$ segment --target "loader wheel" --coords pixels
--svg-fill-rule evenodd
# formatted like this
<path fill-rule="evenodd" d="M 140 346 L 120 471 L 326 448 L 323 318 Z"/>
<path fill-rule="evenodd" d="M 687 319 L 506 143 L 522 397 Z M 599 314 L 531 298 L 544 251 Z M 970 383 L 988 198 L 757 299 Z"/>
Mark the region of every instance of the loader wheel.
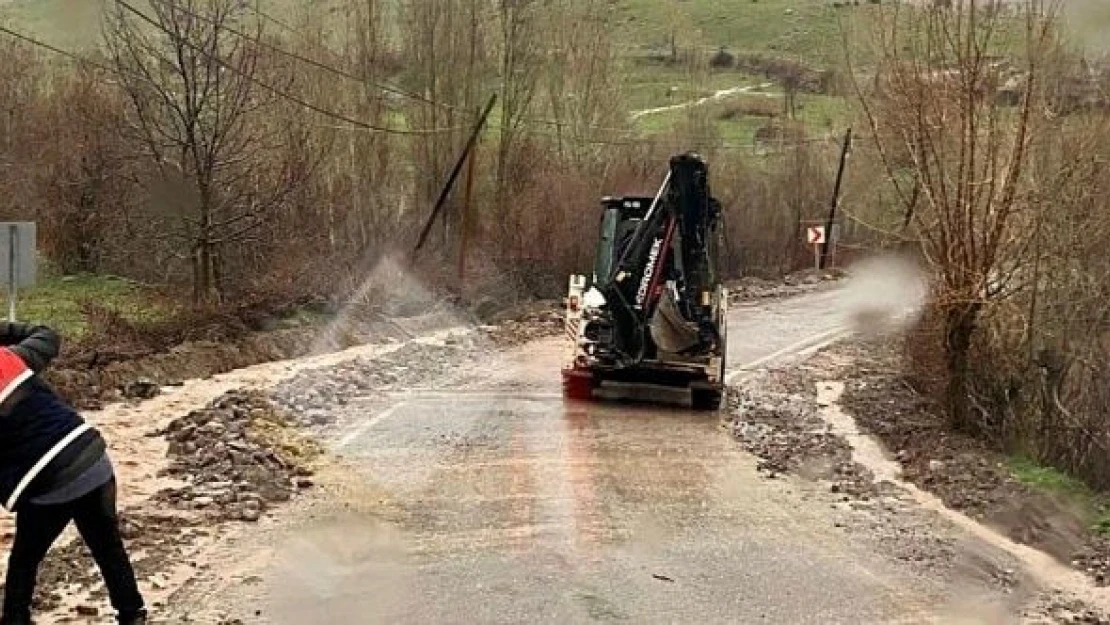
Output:
<path fill-rule="evenodd" d="M 579 401 L 588 401 L 592 399 L 593 390 L 597 387 L 596 379 L 590 374 L 577 371 L 563 371 L 563 383 L 564 397 L 568 399 Z"/>
<path fill-rule="evenodd" d="M 715 411 L 719 409 L 722 401 L 722 391 L 714 389 L 695 388 L 691 390 L 691 404 L 693 409 L 697 411 Z"/>

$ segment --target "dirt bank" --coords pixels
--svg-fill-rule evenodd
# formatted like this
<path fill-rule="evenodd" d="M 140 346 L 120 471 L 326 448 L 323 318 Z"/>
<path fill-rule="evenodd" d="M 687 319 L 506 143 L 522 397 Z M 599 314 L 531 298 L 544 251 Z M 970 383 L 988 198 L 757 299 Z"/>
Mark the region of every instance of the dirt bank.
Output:
<path fill-rule="evenodd" d="M 965 575 L 997 585 L 1015 599 L 1004 611 L 1019 622 L 1110 623 L 1110 617 L 1089 606 L 1045 589 L 1024 571 L 1021 562 L 1000 550 L 986 549 L 963 538 L 935 511 L 921 507 L 912 495 L 885 475 L 877 475 L 854 460 L 853 443 L 829 421 L 827 403 L 817 389 L 827 381 L 844 382 L 847 390 L 839 403 L 855 418 L 861 431 L 874 434 L 902 463 L 905 480 L 939 495 L 950 508 L 966 512 L 1018 541 L 1069 558 L 1079 549 L 1093 549 L 1090 542 L 1075 541 L 1084 532 L 1056 503 L 1010 478 L 1002 458 L 970 439 L 948 436 L 929 406 L 897 378 L 888 350 L 872 356 L 872 346 L 849 343 L 828 349 L 803 365 L 759 374 L 758 384 L 750 377 L 732 392 L 728 422 L 733 434 L 746 449 L 760 458 L 757 468 L 769 480 L 788 473 L 820 484 L 821 500 L 845 513 L 836 525 L 851 533 L 862 533 L 894 557 L 946 575 Z M 1083 568 L 1092 568 L 1089 560 L 1075 560 Z"/>
<path fill-rule="evenodd" d="M 389 318 L 360 319 L 356 316 L 338 317 L 325 322 L 317 321 L 287 322 L 291 327 L 251 333 L 230 341 L 196 341 L 180 344 L 164 352 L 119 359 L 117 354 L 103 363 L 95 351 L 75 360 L 64 361 L 48 372 L 48 380 L 81 409 L 98 409 L 108 403 L 131 399 L 146 399 L 158 393 L 161 387 L 179 384 L 184 380 L 204 378 L 257 364 L 337 351 L 363 344 L 384 344 L 404 340 L 431 330 L 457 325 L 480 323 L 468 313 L 441 302 L 427 304 L 419 314 Z M 535 302 L 501 311 L 491 324 L 479 327 L 498 344 L 517 344 L 541 334 L 561 331 L 561 315 L 558 302 Z"/>
<path fill-rule="evenodd" d="M 840 270 L 823 271 L 810 269 L 789 274 L 781 279 L 771 280 L 751 276 L 728 281 L 729 297 L 731 303 L 738 303 L 795 296 L 831 287 L 846 274 Z"/>
<path fill-rule="evenodd" d="M 843 363 L 837 375 L 846 382 L 841 404 L 863 432 L 875 437 L 900 468 L 901 478 L 938 497 L 949 508 L 962 512 L 1018 543 L 1031 546 L 1084 573 L 1099 585 L 1110 585 L 1110 541 L 1093 530 L 1085 516 L 1089 513 L 1072 501 L 1022 483 L 1014 475 L 1008 457 L 975 438 L 947 431 L 941 408 L 912 389 L 900 376 L 900 356 L 896 345 L 882 342 L 852 342 L 838 345 L 824 355 L 828 360 Z M 1054 604 L 1064 616 L 1060 622 L 1110 623 L 1109 617 L 1065 601 Z"/>

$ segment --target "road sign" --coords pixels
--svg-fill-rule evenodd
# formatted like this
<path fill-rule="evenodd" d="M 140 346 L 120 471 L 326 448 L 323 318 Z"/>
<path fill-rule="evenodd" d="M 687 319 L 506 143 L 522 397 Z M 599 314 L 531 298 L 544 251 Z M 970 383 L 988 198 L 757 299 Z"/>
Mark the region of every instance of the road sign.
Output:
<path fill-rule="evenodd" d="M 9 303 L 9 320 L 14 322 L 18 288 L 32 286 L 36 278 L 36 224 L 32 222 L 0 222 L 0 275 L 5 282 Z"/>
<path fill-rule="evenodd" d="M 825 226 L 811 226 L 806 229 L 807 240 L 808 244 L 817 245 L 825 243 Z"/>

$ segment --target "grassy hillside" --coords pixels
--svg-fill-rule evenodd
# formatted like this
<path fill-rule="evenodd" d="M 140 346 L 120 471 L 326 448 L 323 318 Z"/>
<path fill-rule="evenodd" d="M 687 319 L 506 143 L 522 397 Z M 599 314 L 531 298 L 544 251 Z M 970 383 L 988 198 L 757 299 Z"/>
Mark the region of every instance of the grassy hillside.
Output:
<path fill-rule="evenodd" d="M 101 18 L 106 7 L 111 6 L 113 0 L 0 0 L 0 21 L 24 32 L 30 33 L 50 43 L 70 49 L 80 49 L 92 47 L 98 44 L 101 31 Z M 284 19 L 292 19 L 298 13 L 298 7 L 303 6 L 303 0 L 262 0 L 259 4 L 262 10 Z M 141 10 L 148 10 L 150 6 L 148 0 L 131 0 L 131 4 Z M 316 6 L 334 4 L 336 0 L 312 0 Z"/>
<path fill-rule="evenodd" d="M 622 36 L 632 47 L 644 49 L 663 49 L 669 46 L 672 32 L 678 40 L 714 49 L 724 47 L 736 52 L 754 52 L 787 55 L 815 64 L 827 64 L 839 61 L 842 44 L 840 21 L 872 10 L 865 0 L 859 7 L 837 9 L 827 0 L 620 0 L 616 3 Z"/>
<path fill-rule="evenodd" d="M 848 37 L 858 59 L 867 46 L 867 25 L 880 6 L 865 0 L 777 0 L 612 0 L 615 28 L 625 60 L 625 101 L 629 113 L 701 99 L 720 91 L 762 85 L 768 79 L 734 70 L 714 71 L 695 78 L 684 67 L 647 60 L 670 54 L 672 38 L 682 50 L 698 50 L 707 55 L 722 48 L 736 55 L 756 55 L 799 62 L 814 69 L 841 67 L 844 58 L 845 32 L 859 33 L 859 37 Z M 100 14 L 114 0 L 0 0 L 0 19 L 55 44 L 72 49 L 96 46 L 100 32 Z M 783 110 L 782 97 L 773 86 L 759 88 L 765 94 L 755 97 L 732 96 L 704 104 L 721 138 L 736 142 L 750 142 L 758 129 Z M 1066 4 L 1066 19 L 1074 28 L 1076 44 L 1096 48 L 1110 44 L 1110 0 L 1073 0 Z M 813 134 L 840 129 L 849 120 L 848 103 L 835 97 L 801 94 L 796 118 Z M 674 109 L 636 118 L 637 126 L 646 133 L 667 133 L 688 116 L 688 111 Z M 264 13 L 295 23 L 305 0 L 257 0 Z M 341 5 L 344 0 L 316 0 L 315 5 Z M 134 0 L 137 7 L 147 9 L 149 0 Z"/>

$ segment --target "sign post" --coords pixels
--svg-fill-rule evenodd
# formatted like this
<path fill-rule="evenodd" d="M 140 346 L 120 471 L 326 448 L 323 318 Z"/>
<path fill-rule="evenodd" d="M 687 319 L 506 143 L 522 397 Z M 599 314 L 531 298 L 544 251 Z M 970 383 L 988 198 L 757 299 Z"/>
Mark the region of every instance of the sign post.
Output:
<path fill-rule="evenodd" d="M 0 274 L 5 276 L 8 301 L 8 321 L 15 322 L 19 288 L 33 286 L 36 276 L 36 225 L 32 222 L 0 222 Z"/>
<path fill-rule="evenodd" d="M 822 251 L 822 247 L 826 241 L 826 230 L 824 226 L 811 226 L 806 229 L 807 242 L 814 248 L 815 269 L 821 269 Z"/>

